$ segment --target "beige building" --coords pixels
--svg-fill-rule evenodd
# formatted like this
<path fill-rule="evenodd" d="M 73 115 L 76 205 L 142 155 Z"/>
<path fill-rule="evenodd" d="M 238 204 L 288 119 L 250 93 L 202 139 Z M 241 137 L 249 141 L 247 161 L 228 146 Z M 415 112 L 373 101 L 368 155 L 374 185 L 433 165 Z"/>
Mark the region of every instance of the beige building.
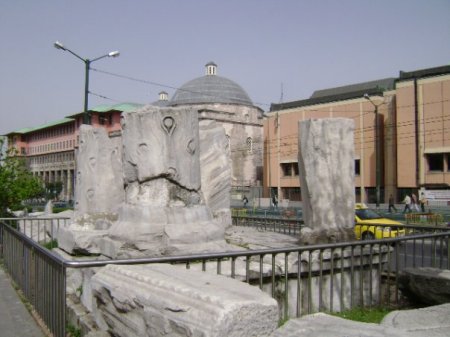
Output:
<path fill-rule="evenodd" d="M 400 72 L 399 78 L 391 78 L 317 91 L 308 99 L 272 105 L 264 124 L 264 185 L 267 195 L 277 195 L 279 199 L 301 200 L 300 186 L 298 174 L 298 122 L 309 119 L 343 117 L 353 119 L 355 124 L 355 193 L 357 201 L 374 203 L 376 199 L 376 165 L 377 161 L 376 140 L 376 114 L 378 118 L 380 179 L 380 202 L 387 202 L 389 195 L 393 195 L 399 203 L 406 193 L 418 193 L 418 189 L 424 190 L 429 198 L 450 199 L 450 100 L 450 66 L 434 68 L 409 72 Z"/>

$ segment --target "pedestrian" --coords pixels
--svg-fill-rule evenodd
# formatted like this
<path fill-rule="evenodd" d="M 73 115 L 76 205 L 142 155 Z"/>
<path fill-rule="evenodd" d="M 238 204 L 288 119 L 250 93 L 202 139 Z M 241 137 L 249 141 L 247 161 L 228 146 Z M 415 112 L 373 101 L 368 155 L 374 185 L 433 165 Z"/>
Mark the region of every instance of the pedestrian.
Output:
<path fill-rule="evenodd" d="M 419 200 L 421 208 L 421 212 L 425 213 L 425 205 L 427 204 L 427 200 L 424 192 L 422 192 L 421 195 L 420 200 Z"/>
<path fill-rule="evenodd" d="M 278 201 L 276 195 L 275 196 L 274 194 L 272 199 L 274 207 L 277 208 L 278 206 Z"/>
<path fill-rule="evenodd" d="M 408 213 L 411 213 L 412 212 L 411 207 L 411 197 L 408 195 L 406 195 L 403 201 L 403 202 L 405 205 L 405 207 L 403 213 L 406 213 L 408 210 Z"/>
<path fill-rule="evenodd" d="M 244 195 L 242 200 L 244 205 L 244 207 L 246 207 L 248 202 L 248 200 L 246 196 L 247 195 Z"/>
<path fill-rule="evenodd" d="M 411 209 L 414 211 L 420 212 L 419 211 L 417 196 L 414 193 L 412 193 L 411 200 Z"/>
<path fill-rule="evenodd" d="M 388 209 L 389 213 L 392 213 L 392 210 L 393 208 L 396 213 L 397 211 L 397 210 L 395 206 L 394 199 L 393 195 L 391 194 L 390 193 L 389 201 L 389 205 Z"/>

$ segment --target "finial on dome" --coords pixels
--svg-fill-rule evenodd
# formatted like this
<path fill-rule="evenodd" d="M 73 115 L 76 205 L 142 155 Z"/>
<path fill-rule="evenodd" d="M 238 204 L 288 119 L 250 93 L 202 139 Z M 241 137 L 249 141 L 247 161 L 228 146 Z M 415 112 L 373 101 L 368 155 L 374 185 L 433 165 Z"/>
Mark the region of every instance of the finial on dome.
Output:
<path fill-rule="evenodd" d="M 159 94 L 159 100 L 162 101 L 168 101 L 168 93 L 164 91 L 161 91 Z"/>
<path fill-rule="evenodd" d="M 205 65 L 206 69 L 206 75 L 216 75 L 217 73 L 217 66 L 213 61 L 209 62 Z"/>

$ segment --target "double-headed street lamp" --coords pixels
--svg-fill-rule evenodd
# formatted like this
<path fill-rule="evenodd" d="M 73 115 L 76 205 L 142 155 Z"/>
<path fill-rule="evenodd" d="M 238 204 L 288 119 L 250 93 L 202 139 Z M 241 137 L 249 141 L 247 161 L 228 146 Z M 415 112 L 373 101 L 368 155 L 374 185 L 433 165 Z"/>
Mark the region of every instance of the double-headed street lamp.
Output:
<path fill-rule="evenodd" d="M 58 41 L 53 44 L 55 48 L 66 51 L 70 53 L 85 63 L 85 84 L 84 101 L 84 105 L 83 124 L 90 124 L 88 109 L 88 105 L 89 83 L 89 72 L 91 63 L 106 57 L 117 57 L 120 55 L 119 51 L 114 51 L 99 57 L 95 58 L 91 60 L 89 59 L 85 59 L 81 57 Z"/>
<path fill-rule="evenodd" d="M 380 141 L 381 143 L 379 128 L 379 124 L 378 107 L 385 103 L 375 104 L 371 99 L 368 93 L 364 94 L 364 98 L 368 100 L 374 106 L 375 124 L 375 149 L 376 171 L 376 208 L 379 208 L 380 202 L 381 177 L 381 150 Z"/>

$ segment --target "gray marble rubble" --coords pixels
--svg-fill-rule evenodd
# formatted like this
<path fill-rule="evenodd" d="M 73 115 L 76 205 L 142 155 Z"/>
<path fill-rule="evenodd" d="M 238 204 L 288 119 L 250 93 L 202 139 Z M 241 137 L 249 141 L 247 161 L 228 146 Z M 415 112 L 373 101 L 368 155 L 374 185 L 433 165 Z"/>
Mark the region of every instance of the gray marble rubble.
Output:
<path fill-rule="evenodd" d="M 183 269 L 169 265 L 129 266 L 108 265 L 92 277 L 92 287 L 96 306 L 93 310 L 98 327 L 119 337 L 168 336 L 239 337 L 261 337 L 268 336 L 276 329 L 278 322 L 278 307 L 276 301 L 256 287 L 227 277 Z"/>
<path fill-rule="evenodd" d="M 427 267 L 420 267 L 418 268 L 406 268 L 402 270 L 398 278 L 399 287 L 403 294 L 409 298 L 413 302 L 423 303 L 429 305 L 433 305 L 446 303 L 450 303 L 450 270 Z"/>
<path fill-rule="evenodd" d="M 450 329 L 450 303 L 446 303 L 441 305 L 409 310 L 402 310 L 392 311 L 384 317 L 380 324 L 366 323 L 348 320 L 323 313 L 319 313 L 305 316 L 300 318 L 290 320 L 285 324 L 274 332 L 270 337 L 408 337 L 448 337 Z"/>
<path fill-rule="evenodd" d="M 355 204 L 354 189 L 354 123 L 352 119 L 338 118 L 327 118 L 308 120 L 299 122 L 299 172 L 303 206 L 303 219 L 307 228 L 302 231 L 301 243 L 309 244 L 335 242 L 350 240 L 354 238 L 353 230 L 354 224 L 354 208 Z"/>

